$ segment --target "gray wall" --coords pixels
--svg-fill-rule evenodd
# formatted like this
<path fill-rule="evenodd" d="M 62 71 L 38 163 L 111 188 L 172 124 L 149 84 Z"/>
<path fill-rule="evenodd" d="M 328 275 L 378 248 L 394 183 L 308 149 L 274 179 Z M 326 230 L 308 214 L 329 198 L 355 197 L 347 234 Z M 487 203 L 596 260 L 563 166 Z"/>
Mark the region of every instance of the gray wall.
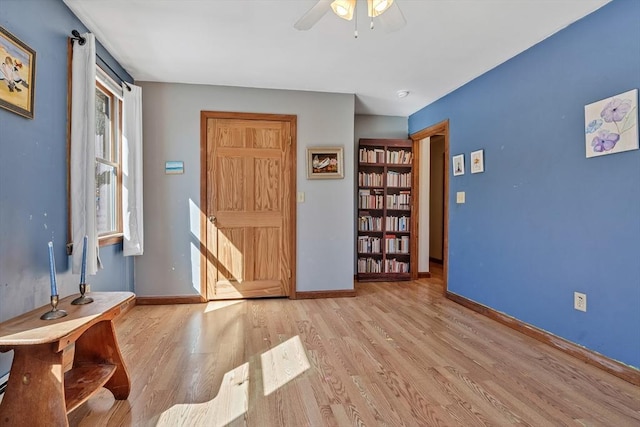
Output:
<path fill-rule="evenodd" d="M 135 271 L 136 295 L 141 296 L 172 296 L 197 294 L 200 287 L 199 243 L 200 169 L 200 110 L 287 114 L 297 114 L 297 192 L 305 192 L 305 202 L 297 204 L 297 291 L 304 291 L 353 289 L 353 264 L 348 261 L 354 258 L 353 167 L 354 95 L 196 85 L 142 82 L 143 98 L 145 238 L 145 255 L 136 258 Z M 338 180 L 306 180 L 306 147 L 323 146 L 344 146 L 345 178 Z M 164 175 L 164 165 L 166 160 L 183 160 L 185 171 L 184 175 Z"/>

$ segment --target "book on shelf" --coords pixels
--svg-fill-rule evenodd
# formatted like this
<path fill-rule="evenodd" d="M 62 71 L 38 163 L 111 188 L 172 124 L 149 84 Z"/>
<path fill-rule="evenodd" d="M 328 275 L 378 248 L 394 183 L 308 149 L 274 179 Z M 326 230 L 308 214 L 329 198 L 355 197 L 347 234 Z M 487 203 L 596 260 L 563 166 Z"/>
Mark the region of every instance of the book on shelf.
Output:
<path fill-rule="evenodd" d="M 382 264 L 382 260 L 378 259 L 370 258 L 358 258 L 357 267 L 359 273 L 383 273 Z"/>
<path fill-rule="evenodd" d="M 395 216 L 387 216 L 385 220 L 385 229 L 389 231 L 408 232 L 409 230 L 410 217 L 404 216 L 399 217 Z"/>
<path fill-rule="evenodd" d="M 358 220 L 358 231 L 382 231 L 382 217 L 376 217 L 372 216 L 367 212 L 362 212 L 362 214 Z"/>
<path fill-rule="evenodd" d="M 384 163 L 385 159 L 385 149 L 375 148 L 371 149 L 365 148 L 359 148 L 359 163 Z"/>
<path fill-rule="evenodd" d="M 395 171 L 387 171 L 387 187 L 411 187 L 411 172 L 405 172 L 403 173 Z"/>
<path fill-rule="evenodd" d="M 383 177 L 382 173 L 368 172 L 370 173 L 364 172 L 358 172 L 358 185 L 362 187 L 383 187 Z"/>
<path fill-rule="evenodd" d="M 412 152 L 407 150 L 388 150 L 386 158 L 388 164 L 400 164 L 407 165 L 411 164 L 412 160 Z"/>
<path fill-rule="evenodd" d="M 373 254 L 381 253 L 381 246 L 379 237 L 367 236 L 358 236 L 358 253 L 375 253 Z"/>
<path fill-rule="evenodd" d="M 400 210 L 409 210 L 411 206 L 411 191 L 400 191 L 396 194 L 387 194 L 386 205 L 387 209 Z"/>
<path fill-rule="evenodd" d="M 384 191 L 381 189 L 359 189 L 359 209 L 383 209 L 384 201 Z"/>

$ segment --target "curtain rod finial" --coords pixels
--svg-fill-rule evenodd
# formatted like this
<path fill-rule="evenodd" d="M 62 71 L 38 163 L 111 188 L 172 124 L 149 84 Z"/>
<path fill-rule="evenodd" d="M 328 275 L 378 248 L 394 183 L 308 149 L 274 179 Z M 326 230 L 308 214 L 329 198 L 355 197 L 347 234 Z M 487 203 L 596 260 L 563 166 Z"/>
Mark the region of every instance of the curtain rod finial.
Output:
<path fill-rule="evenodd" d="M 79 45 L 83 46 L 86 41 L 86 39 L 80 35 L 80 33 L 76 30 L 75 29 L 71 31 L 72 37 L 73 35 L 72 40 L 78 40 Z"/>

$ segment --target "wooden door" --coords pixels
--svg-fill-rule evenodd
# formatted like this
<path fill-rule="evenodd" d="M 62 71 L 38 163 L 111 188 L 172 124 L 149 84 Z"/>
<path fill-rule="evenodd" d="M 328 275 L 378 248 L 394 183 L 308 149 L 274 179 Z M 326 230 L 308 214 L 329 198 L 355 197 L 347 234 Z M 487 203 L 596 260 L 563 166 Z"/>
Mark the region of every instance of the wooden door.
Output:
<path fill-rule="evenodd" d="M 206 219 L 206 278 L 208 299 L 225 299 L 286 296 L 294 295 L 295 201 L 295 145 L 293 139 L 295 128 L 295 116 L 244 114 L 202 112 L 202 118 L 206 131 L 206 169 L 206 199 L 204 203 Z"/>

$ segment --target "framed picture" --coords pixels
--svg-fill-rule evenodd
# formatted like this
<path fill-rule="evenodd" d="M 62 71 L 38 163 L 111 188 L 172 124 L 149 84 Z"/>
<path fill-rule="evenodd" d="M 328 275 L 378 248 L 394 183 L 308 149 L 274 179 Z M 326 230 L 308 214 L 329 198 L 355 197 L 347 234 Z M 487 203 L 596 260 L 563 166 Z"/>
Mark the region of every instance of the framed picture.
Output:
<path fill-rule="evenodd" d="M 307 179 L 340 179 L 344 177 L 343 147 L 309 147 L 307 150 Z"/>
<path fill-rule="evenodd" d="M 471 166 L 470 164 L 471 173 L 479 173 L 484 172 L 484 161 L 483 150 L 479 150 L 471 152 L 470 158 Z"/>
<path fill-rule="evenodd" d="M 586 158 L 639 149 L 638 134 L 638 89 L 634 89 L 587 105 L 585 105 L 585 134 Z"/>
<path fill-rule="evenodd" d="M 0 107 L 4 108 L 8 110 L 28 118 L 34 118 L 35 68 L 36 56 L 35 51 L 30 48 L 2 27 L 0 27 Z"/>
<path fill-rule="evenodd" d="M 465 171 L 464 158 L 464 154 L 458 154 L 460 155 L 453 156 L 453 160 L 452 164 L 453 168 L 453 175 L 455 176 L 464 175 Z"/>
<path fill-rule="evenodd" d="M 172 175 L 179 174 L 183 174 L 184 172 L 184 162 L 182 161 L 166 161 L 165 164 L 165 174 Z"/>

